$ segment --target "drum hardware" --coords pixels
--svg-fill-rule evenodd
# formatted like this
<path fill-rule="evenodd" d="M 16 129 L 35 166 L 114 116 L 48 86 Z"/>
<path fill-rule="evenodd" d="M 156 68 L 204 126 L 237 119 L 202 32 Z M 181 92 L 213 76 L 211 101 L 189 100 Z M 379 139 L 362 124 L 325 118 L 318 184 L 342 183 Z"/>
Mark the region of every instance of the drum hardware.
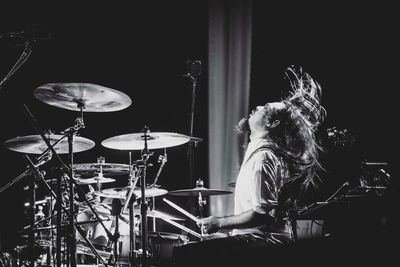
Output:
<path fill-rule="evenodd" d="M 85 127 L 83 120 L 83 112 L 109 112 L 123 109 L 131 105 L 132 101 L 126 94 L 115 90 L 94 84 L 84 83 L 55 83 L 51 84 L 46 84 L 39 87 L 34 90 L 34 96 L 39 100 L 50 105 L 69 110 L 80 111 L 81 117 L 75 120 L 75 125 L 66 129 L 64 132 L 68 139 L 68 152 L 70 160 L 70 168 L 67 168 L 70 175 L 69 183 L 70 203 L 70 214 L 74 215 L 74 187 L 78 189 L 78 193 L 83 196 L 87 204 L 97 219 L 99 219 L 98 215 L 82 192 L 75 179 L 74 174 L 74 164 L 73 159 L 74 149 L 73 145 L 74 138 L 79 130 Z M 76 267 L 76 245 L 74 231 L 74 216 L 70 216 L 70 248 L 69 253 L 72 267 Z M 104 261 L 87 239 L 85 240 L 98 258 L 104 263 Z M 101 221 L 99 221 L 109 237 L 112 235 Z M 78 225 L 77 229 L 80 233 L 82 229 Z M 61 200 L 61 192 L 57 195 Z M 62 182 L 58 182 L 59 188 Z M 56 245 L 61 245 L 58 241 Z M 61 264 L 60 259 L 57 264 Z M 61 255 L 57 255 L 59 259 Z M 61 214 L 60 209 L 58 214 Z M 53 148 L 53 153 L 55 152 Z"/>
<path fill-rule="evenodd" d="M 141 232 L 142 240 L 141 244 L 142 248 L 141 263 L 143 267 L 147 266 L 147 257 L 148 259 L 147 250 L 148 233 L 147 220 L 147 211 L 148 207 L 146 195 L 146 176 L 147 168 L 149 165 L 148 161 L 151 155 L 153 155 L 149 152 L 148 141 L 149 136 L 150 138 L 149 132 L 149 128 L 146 126 L 144 126 L 143 131 L 143 135 L 140 137 L 144 139 L 144 146 L 141 152 L 142 159 L 140 161 L 143 165 L 142 167 L 143 171 L 139 178 L 141 183 L 141 199 L 140 203 L 141 211 Z M 131 213 L 134 213 L 133 207 L 133 203 L 131 203 Z M 129 199 L 127 199 L 127 202 L 131 202 L 132 197 Z M 132 196 L 132 193 L 129 193 L 128 196 Z M 132 185 L 131 192 L 134 188 Z"/>
<path fill-rule="evenodd" d="M 118 199 L 113 199 L 112 203 L 112 207 L 111 214 L 115 219 L 115 229 L 114 234 L 111 240 L 113 243 L 113 252 L 114 260 L 113 264 L 116 266 L 120 265 L 119 264 L 119 251 L 120 251 L 119 247 L 119 243 L 118 241 L 120 236 L 119 229 L 119 219 L 121 212 L 121 201 Z"/>
<path fill-rule="evenodd" d="M 47 146 L 62 164 L 63 174 L 64 177 L 68 178 L 69 184 L 69 210 L 68 212 L 62 204 L 61 183 L 61 175 L 57 177 L 57 195 L 52 191 L 50 186 L 45 181 L 43 177 L 41 178 L 56 200 L 57 222 L 57 228 L 56 243 L 57 253 L 56 257 L 57 265 L 59 267 L 61 266 L 61 219 L 62 211 L 63 209 L 68 216 L 69 220 L 69 235 L 67 235 L 69 239 L 68 244 L 68 254 L 71 262 L 71 266 L 76 266 L 76 251 L 75 228 L 78 232 L 83 233 L 83 229 L 79 225 L 75 225 L 74 206 L 74 188 L 78 189 L 80 194 L 83 195 L 88 205 L 92 210 L 94 214 L 98 217 L 97 213 L 94 210 L 76 182 L 74 178 L 73 159 L 74 137 L 80 129 L 84 127 L 82 107 L 81 108 L 81 117 L 75 120 L 75 125 L 69 127 L 65 134 L 59 139 L 68 138 L 68 149 L 70 161 L 70 166 L 67 166 L 61 159 L 55 150 L 38 126 L 35 119 L 26 106 L 25 105 L 26 114 L 33 123 L 34 127 L 40 134 Z M 96 251 L 94 247 L 86 237 L 84 237 L 85 241 L 93 252 L 100 260 L 103 264 L 105 262 Z M 107 230 L 102 221 L 100 220 L 101 225 Z M 69 172 L 70 176 L 64 171 L 65 169 Z"/>

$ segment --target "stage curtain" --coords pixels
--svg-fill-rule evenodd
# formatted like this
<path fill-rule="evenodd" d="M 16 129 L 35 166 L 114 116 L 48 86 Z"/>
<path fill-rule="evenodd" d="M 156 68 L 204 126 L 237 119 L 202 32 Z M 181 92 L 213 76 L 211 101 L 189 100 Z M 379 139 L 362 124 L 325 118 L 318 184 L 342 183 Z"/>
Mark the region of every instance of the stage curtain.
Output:
<path fill-rule="evenodd" d="M 235 0 L 231 1 L 216 0 L 218 1 L 210 1 L 209 10 L 209 53 L 208 57 L 209 71 L 209 133 L 208 137 L 209 145 L 209 188 L 227 190 L 234 192 L 234 188 L 228 184 L 235 182 L 243 155 L 244 138 L 235 133 L 234 127 L 241 118 L 248 115 L 249 109 L 250 78 L 252 31 L 252 1 Z M 233 214 L 233 194 L 211 196 L 208 205 L 210 215 L 220 216 Z"/>

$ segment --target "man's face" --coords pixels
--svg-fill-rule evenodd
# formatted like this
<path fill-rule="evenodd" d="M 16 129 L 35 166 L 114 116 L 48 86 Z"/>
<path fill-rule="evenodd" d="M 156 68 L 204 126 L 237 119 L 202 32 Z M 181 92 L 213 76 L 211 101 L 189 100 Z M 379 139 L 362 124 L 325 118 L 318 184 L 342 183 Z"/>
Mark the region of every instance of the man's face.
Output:
<path fill-rule="evenodd" d="M 276 113 L 277 111 L 282 109 L 286 107 L 285 106 L 284 103 L 280 102 L 271 102 L 273 103 L 268 103 L 264 106 L 257 106 L 256 109 L 252 110 L 248 121 L 251 132 L 256 131 L 264 131 L 266 130 L 266 126 L 271 123 L 270 119 L 272 115 Z"/>

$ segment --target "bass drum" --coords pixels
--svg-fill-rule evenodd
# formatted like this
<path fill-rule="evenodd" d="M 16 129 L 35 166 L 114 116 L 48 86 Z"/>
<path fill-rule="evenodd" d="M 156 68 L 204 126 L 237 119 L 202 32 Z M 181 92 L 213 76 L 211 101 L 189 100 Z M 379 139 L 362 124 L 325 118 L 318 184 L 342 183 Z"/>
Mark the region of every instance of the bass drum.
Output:
<path fill-rule="evenodd" d="M 180 234 L 164 232 L 148 232 L 148 255 L 150 263 L 156 265 L 161 264 L 172 263 L 173 258 L 173 252 L 174 248 L 188 243 L 189 241 L 188 236 Z M 129 264 L 129 234 L 127 235 L 121 235 L 120 239 L 121 243 L 119 261 L 122 264 Z M 137 235 L 135 238 L 136 249 L 141 248 L 142 242 L 141 236 Z"/>

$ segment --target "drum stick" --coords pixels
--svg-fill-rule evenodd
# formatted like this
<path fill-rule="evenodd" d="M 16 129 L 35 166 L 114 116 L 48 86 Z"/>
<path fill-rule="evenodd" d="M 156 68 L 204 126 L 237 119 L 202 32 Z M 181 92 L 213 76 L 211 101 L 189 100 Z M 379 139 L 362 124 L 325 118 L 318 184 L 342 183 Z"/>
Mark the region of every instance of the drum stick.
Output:
<path fill-rule="evenodd" d="M 200 220 L 196 217 L 191 214 L 180 207 L 179 206 L 164 198 L 163 199 L 164 203 L 165 202 L 179 211 L 187 216 L 191 219 L 193 220 L 197 223 L 199 223 Z"/>
<path fill-rule="evenodd" d="M 161 219 L 181 229 L 182 230 L 186 231 L 186 232 L 191 234 L 200 239 L 203 239 L 202 235 L 201 235 L 198 233 L 184 226 L 180 225 L 180 224 L 173 221 L 167 218 L 163 217 L 158 217 Z"/>

